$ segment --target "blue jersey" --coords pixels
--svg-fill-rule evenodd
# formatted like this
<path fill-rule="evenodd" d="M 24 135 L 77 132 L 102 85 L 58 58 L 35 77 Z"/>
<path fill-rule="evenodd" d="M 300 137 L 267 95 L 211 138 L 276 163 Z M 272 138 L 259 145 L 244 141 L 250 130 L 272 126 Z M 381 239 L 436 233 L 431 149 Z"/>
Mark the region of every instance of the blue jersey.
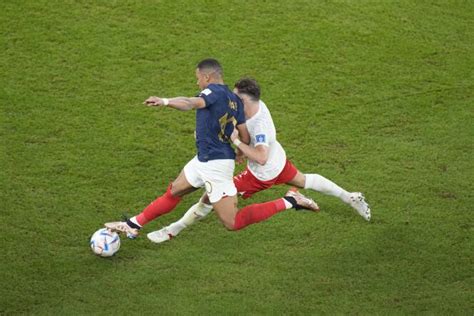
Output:
<path fill-rule="evenodd" d="M 202 162 L 218 159 L 235 159 L 235 153 L 229 142 L 235 125 L 245 123 L 245 118 L 242 101 L 225 85 L 217 84 L 210 84 L 207 88 L 200 92 L 199 96 L 205 100 L 206 106 L 196 111 L 196 145 L 198 153 L 198 160 Z"/>

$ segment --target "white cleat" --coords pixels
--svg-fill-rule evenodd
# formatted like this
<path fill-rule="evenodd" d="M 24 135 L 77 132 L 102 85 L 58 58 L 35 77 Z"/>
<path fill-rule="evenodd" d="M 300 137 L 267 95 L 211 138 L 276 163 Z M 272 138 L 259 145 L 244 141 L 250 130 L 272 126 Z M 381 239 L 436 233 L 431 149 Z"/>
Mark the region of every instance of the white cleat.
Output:
<path fill-rule="evenodd" d="M 297 209 L 304 209 L 311 210 L 317 212 L 320 210 L 319 207 L 315 201 L 305 196 L 299 192 L 298 192 L 296 188 L 293 187 L 287 192 L 285 196 L 294 198 L 297 204 L 296 210 Z"/>
<path fill-rule="evenodd" d="M 358 214 L 362 216 L 366 221 L 370 221 L 371 217 L 371 210 L 368 204 L 365 200 L 365 198 L 362 193 L 358 192 L 357 192 L 350 193 L 350 197 L 349 195 L 350 200 L 349 204 L 358 212 Z"/>
<path fill-rule="evenodd" d="M 135 239 L 138 235 L 139 234 L 139 230 L 135 228 L 130 227 L 126 222 L 111 222 L 103 224 L 108 230 L 125 233 L 127 237 L 131 239 Z"/>
<path fill-rule="evenodd" d="M 147 234 L 147 238 L 151 241 L 155 243 L 160 243 L 171 240 L 173 237 L 173 235 L 168 231 L 169 230 L 165 227 L 161 229 Z"/>

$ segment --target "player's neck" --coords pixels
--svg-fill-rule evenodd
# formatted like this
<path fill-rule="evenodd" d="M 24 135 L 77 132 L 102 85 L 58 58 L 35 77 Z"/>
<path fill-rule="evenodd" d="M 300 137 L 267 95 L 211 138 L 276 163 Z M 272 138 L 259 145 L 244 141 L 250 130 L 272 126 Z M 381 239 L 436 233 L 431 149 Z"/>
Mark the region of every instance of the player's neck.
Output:
<path fill-rule="evenodd" d="M 215 84 L 224 85 L 224 82 L 222 78 L 211 78 L 211 81 L 210 79 L 209 84 Z"/>
<path fill-rule="evenodd" d="M 250 119 L 251 118 L 258 112 L 260 107 L 259 102 L 259 101 L 248 100 L 245 102 L 244 111 L 244 112 L 246 119 Z"/>

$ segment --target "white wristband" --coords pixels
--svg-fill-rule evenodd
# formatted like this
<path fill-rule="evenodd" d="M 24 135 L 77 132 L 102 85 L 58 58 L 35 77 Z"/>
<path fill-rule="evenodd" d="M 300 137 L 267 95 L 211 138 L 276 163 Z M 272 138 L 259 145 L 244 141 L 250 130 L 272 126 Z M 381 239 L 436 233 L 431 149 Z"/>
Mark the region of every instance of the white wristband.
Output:
<path fill-rule="evenodd" d="M 239 146 L 242 142 L 238 139 L 237 138 L 233 140 L 233 144 L 237 147 L 239 147 Z"/>
<path fill-rule="evenodd" d="M 169 104 L 169 99 L 167 98 L 162 98 L 163 104 L 164 106 L 168 106 Z"/>

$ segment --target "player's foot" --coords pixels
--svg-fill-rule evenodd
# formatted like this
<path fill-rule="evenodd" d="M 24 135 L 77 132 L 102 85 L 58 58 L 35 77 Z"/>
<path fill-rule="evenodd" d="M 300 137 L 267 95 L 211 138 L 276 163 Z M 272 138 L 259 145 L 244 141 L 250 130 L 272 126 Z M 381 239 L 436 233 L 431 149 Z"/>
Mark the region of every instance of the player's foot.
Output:
<path fill-rule="evenodd" d="M 161 229 L 147 234 L 147 238 L 151 241 L 155 243 L 161 243 L 169 240 L 173 238 L 174 237 L 169 231 L 167 228 L 168 227 L 165 227 Z"/>
<path fill-rule="evenodd" d="M 290 201 L 297 210 L 300 209 L 305 209 L 315 211 L 320 211 L 319 207 L 315 201 L 310 198 L 309 198 L 298 192 L 296 188 L 290 188 L 290 190 L 286 193 L 285 197 L 293 198 L 295 202 L 295 204 L 294 204 Z"/>
<path fill-rule="evenodd" d="M 113 222 L 105 223 L 104 226 L 108 229 L 112 231 L 115 231 L 125 233 L 128 238 L 133 239 L 137 237 L 139 233 L 139 229 L 134 228 L 130 227 L 127 223 L 128 222 Z"/>
<path fill-rule="evenodd" d="M 352 194 L 351 192 L 349 197 L 350 199 L 349 203 L 358 213 L 360 215 L 367 221 L 370 221 L 371 217 L 371 210 L 368 204 L 365 200 L 365 198 L 362 193 L 358 192 L 353 192 Z"/>

